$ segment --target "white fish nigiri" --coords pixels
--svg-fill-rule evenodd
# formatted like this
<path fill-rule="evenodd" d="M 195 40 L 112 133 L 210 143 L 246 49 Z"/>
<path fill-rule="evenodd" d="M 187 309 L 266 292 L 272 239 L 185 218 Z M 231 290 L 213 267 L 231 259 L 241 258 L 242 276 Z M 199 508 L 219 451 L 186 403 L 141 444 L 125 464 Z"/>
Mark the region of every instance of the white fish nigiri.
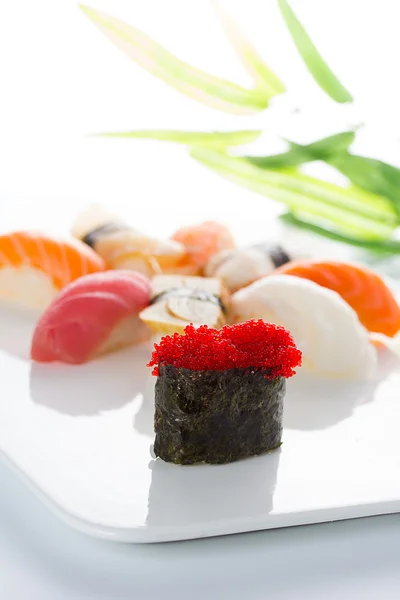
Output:
<path fill-rule="evenodd" d="M 131 271 L 108 271 L 82 277 L 63 289 L 39 320 L 34 333 L 31 349 L 31 359 L 38 362 L 52 362 L 56 361 L 74 364 L 84 363 L 99 355 L 121 348 L 139 343 L 149 338 L 150 333 L 148 328 L 139 318 L 138 313 L 149 304 L 151 291 L 150 282 L 142 274 Z"/>
<path fill-rule="evenodd" d="M 272 275 L 259 280 L 235 293 L 232 298 L 233 319 L 237 322 L 258 318 L 283 326 L 291 332 L 296 343 L 303 353 L 303 370 L 328 377 L 363 379 L 374 373 L 377 365 L 377 354 L 375 349 L 370 343 L 368 332 L 360 322 L 355 311 L 336 293 L 307 280 L 287 275 Z"/>
<path fill-rule="evenodd" d="M 222 280 L 226 287 L 233 292 L 271 273 L 277 268 L 291 260 L 292 258 L 284 248 L 278 245 L 264 243 L 241 248 L 229 249 L 224 250 L 212 256 L 205 268 L 205 275 L 208 277 L 216 277 Z"/>

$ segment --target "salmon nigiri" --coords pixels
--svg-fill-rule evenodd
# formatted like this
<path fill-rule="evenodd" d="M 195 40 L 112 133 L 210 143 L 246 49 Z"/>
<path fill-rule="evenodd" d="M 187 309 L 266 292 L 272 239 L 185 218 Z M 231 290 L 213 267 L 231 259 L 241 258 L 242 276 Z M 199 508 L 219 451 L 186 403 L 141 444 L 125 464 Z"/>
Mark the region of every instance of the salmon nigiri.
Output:
<path fill-rule="evenodd" d="M 150 281 L 143 275 L 133 271 L 119 271 L 115 270 L 84 276 L 63 289 L 39 320 L 34 333 L 31 349 L 31 358 L 38 362 L 52 362 L 56 361 L 74 364 L 80 364 L 88 361 L 97 356 L 128 346 L 143 342 L 149 337 L 149 328 L 138 318 L 138 313 L 148 305 L 150 300 Z"/>
<path fill-rule="evenodd" d="M 310 280 L 324 287 L 336 292 L 354 309 L 365 328 L 371 332 L 381 333 L 391 337 L 395 335 L 400 329 L 400 308 L 392 292 L 381 278 L 370 269 L 352 264 L 333 261 L 302 261 L 300 262 L 289 262 L 278 269 L 273 273 L 295 276 Z"/>
<path fill-rule="evenodd" d="M 35 309 L 45 309 L 60 290 L 74 280 L 84 275 L 105 270 L 105 264 L 102 258 L 84 244 L 76 240 L 62 241 L 52 237 L 38 233 L 26 231 L 18 231 L 0 236 L 0 298 L 17 304 Z"/>

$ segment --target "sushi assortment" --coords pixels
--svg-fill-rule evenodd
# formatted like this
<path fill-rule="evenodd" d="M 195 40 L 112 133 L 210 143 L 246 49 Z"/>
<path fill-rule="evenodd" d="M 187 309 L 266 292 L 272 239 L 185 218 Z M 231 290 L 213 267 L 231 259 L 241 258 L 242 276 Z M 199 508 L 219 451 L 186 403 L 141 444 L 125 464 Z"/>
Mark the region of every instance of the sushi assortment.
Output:
<path fill-rule="evenodd" d="M 382 278 L 371 270 L 355 264 L 302 257 L 284 245 L 267 240 L 243 247 L 238 246 L 226 225 L 211 221 L 179 228 L 170 238 L 163 239 L 138 229 L 96 206 L 82 213 L 73 225 L 70 239 L 63 240 L 31 231 L 16 231 L 0 236 L 0 299 L 40 311 L 31 345 L 31 360 L 42 363 L 59 362 L 80 365 L 108 353 L 151 340 L 154 348 L 149 363 L 157 379 L 155 387 L 155 455 L 166 461 L 180 464 L 225 463 L 275 450 L 281 443 L 283 402 L 286 378 L 293 376 L 297 368 L 316 377 L 363 380 L 374 374 L 378 363 L 378 350 L 383 345 L 392 348 L 400 357 L 400 308 L 394 295 Z"/>
<path fill-rule="evenodd" d="M 208 221 L 179 228 L 168 238 L 163 239 L 137 229 L 99 206 L 94 205 L 79 215 L 72 227 L 70 238 L 63 240 L 35 232 L 17 231 L 0 236 L 0 299 L 42 311 L 32 342 L 32 360 L 83 363 L 107 352 L 150 339 L 157 342 L 163 335 L 183 334 L 188 325 L 212 327 L 216 329 L 254 319 L 261 319 L 284 327 L 290 331 L 303 354 L 302 370 L 325 377 L 363 378 L 375 371 L 377 349 L 383 340 L 400 337 L 400 308 L 393 293 L 379 275 L 365 267 L 348 263 L 304 258 L 282 244 L 267 240 L 243 247 L 237 246 L 233 235 L 224 224 Z"/>

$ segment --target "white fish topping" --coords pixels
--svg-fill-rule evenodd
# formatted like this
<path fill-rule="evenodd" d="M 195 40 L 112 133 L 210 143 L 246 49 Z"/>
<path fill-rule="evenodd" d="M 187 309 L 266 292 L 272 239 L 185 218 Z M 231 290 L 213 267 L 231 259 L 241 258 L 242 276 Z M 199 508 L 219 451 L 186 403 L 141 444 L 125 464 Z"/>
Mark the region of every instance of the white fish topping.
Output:
<path fill-rule="evenodd" d="M 235 291 L 264 276 L 272 272 L 275 268 L 274 264 L 268 253 L 257 248 L 243 248 L 245 249 L 225 250 L 215 255 L 210 259 L 205 272 L 208 277 L 217 277 L 221 279 L 229 290 Z"/>
<path fill-rule="evenodd" d="M 303 353 L 303 363 L 302 370 L 314 373 L 321 376 L 356 379 L 371 376 L 375 373 L 377 365 L 377 352 L 370 342 L 368 332 L 360 322 L 356 313 L 337 293 L 304 279 L 287 275 L 272 275 L 259 280 L 235 293 L 232 298 L 233 315 L 236 322 L 259 318 L 282 326 L 290 331 L 296 343 Z"/>

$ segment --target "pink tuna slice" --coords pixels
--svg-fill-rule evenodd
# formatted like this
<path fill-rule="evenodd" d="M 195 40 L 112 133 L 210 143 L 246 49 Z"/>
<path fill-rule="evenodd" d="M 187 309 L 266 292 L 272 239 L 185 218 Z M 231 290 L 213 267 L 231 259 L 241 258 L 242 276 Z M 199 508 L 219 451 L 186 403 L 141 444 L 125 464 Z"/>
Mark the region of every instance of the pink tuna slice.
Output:
<path fill-rule="evenodd" d="M 149 336 L 146 326 L 139 320 L 138 313 L 149 304 L 151 291 L 150 283 L 144 275 L 131 271 L 108 271 L 85 276 L 73 282 L 62 290 L 40 319 L 34 333 L 31 349 L 31 359 L 38 362 L 50 362 L 57 361 L 75 364 L 83 363 L 98 355 L 126 346 L 141 342 Z"/>

